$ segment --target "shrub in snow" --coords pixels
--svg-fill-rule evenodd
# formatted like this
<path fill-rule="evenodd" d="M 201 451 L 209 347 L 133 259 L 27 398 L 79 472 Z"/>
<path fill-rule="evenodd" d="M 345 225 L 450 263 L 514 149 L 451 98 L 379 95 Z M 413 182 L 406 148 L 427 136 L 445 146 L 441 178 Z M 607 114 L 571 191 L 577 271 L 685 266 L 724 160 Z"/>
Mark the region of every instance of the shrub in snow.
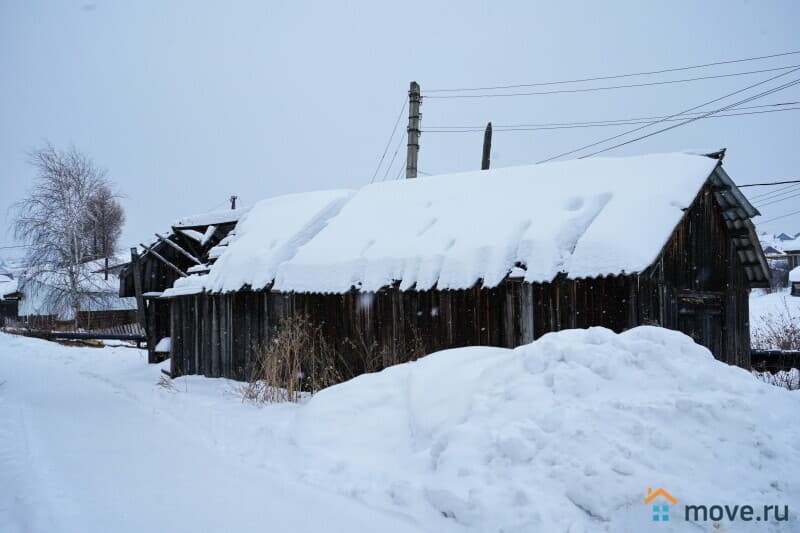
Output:
<path fill-rule="evenodd" d="M 794 368 L 789 371 L 779 371 L 775 373 L 753 371 L 755 378 L 766 383 L 791 390 L 800 390 L 800 369 Z"/>
<path fill-rule="evenodd" d="M 756 320 L 751 332 L 751 340 L 753 348 L 760 349 L 800 350 L 800 315 L 792 311 L 784 298 L 780 306 L 763 314 Z"/>
<path fill-rule="evenodd" d="M 533 343 L 513 350 L 478 346 L 444 351 L 325 389 L 296 410 L 288 439 L 303 448 L 303 478 L 326 487 L 334 487 L 371 505 L 410 516 L 427 530 L 528 531 L 642 531 L 651 526 L 650 506 L 644 504 L 647 487 L 663 487 L 678 499 L 670 524 L 660 526 L 664 531 L 697 530 L 683 520 L 683 504 L 790 505 L 790 521 L 797 521 L 800 498 L 800 427 L 790 423 L 800 411 L 800 395 L 756 381 L 748 371 L 717 362 L 709 351 L 679 332 L 645 326 L 617 334 L 601 327 L 548 334 Z M 782 524 L 751 523 L 754 531 L 772 531 Z M 751 524 L 736 523 L 737 530 L 746 530 Z"/>

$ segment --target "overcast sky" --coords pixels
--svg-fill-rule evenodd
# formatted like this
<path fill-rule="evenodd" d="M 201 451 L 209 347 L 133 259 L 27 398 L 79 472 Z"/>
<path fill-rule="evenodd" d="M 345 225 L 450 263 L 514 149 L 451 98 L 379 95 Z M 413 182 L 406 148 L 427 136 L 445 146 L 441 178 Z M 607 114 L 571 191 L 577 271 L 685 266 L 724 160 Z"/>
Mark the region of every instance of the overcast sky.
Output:
<path fill-rule="evenodd" d="M 106 169 L 121 193 L 128 218 L 122 248 L 150 238 L 177 217 L 224 207 L 233 193 L 247 206 L 262 197 L 313 189 L 357 187 L 370 181 L 412 80 L 418 80 L 423 90 L 530 83 L 653 70 L 799 50 L 800 2 L 498 2 L 154 2 L 56 1 L 6 0 L 0 3 L 0 222 L 5 230 L 11 223 L 7 208 L 26 193 L 34 176 L 25 152 L 47 140 L 62 148 L 72 143 Z M 685 83 L 584 93 L 472 99 L 424 99 L 422 126 L 565 122 L 616 119 L 674 113 L 785 71 Z M 700 121 L 609 152 L 611 156 L 727 146 L 726 170 L 739 183 L 798 178 L 800 110 Z M 525 165 L 623 131 L 631 126 L 495 133 L 492 166 Z M 421 136 L 420 169 L 431 174 L 480 168 L 482 133 L 427 133 Z M 780 58 L 647 77 L 587 83 L 580 87 L 674 79 L 800 65 L 800 54 Z M 763 207 L 762 221 L 800 209 L 800 196 Z M 746 105 L 800 100 L 799 85 Z M 758 228 L 800 232 L 800 214 Z M 403 146 L 387 176 L 394 180 L 405 157 Z M 10 231 L 0 231 L 0 247 L 13 244 Z M 764 87 L 799 78 L 796 72 Z"/>

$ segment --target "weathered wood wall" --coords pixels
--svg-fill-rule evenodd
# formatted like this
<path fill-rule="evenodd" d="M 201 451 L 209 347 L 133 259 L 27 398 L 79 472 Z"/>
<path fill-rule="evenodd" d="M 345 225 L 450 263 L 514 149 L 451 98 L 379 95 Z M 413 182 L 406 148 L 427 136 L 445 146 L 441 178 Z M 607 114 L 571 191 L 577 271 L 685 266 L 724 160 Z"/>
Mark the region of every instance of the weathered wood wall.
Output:
<path fill-rule="evenodd" d="M 532 301 L 532 285 L 509 281 L 494 289 L 474 289 L 459 291 L 402 291 L 392 288 L 373 293 L 351 292 L 339 295 L 295 294 L 244 291 L 219 295 L 195 295 L 176 298 L 171 301 L 173 373 L 196 373 L 245 379 L 248 374 L 254 350 L 266 344 L 274 327 L 287 317 L 302 316 L 321 326 L 325 337 L 357 374 L 363 358 L 356 351 L 370 351 L 381 356 L 388 363 L 408 360 L 416 355 L 446 348 L 477 345 L 516 346 L 533 340 Z"/>
<path fill-rule="evenodd" d="M 683 331 L 708 347 L 717 358 L 749 369 L 750 353 L 748 308 L 749 284 L 711 191 L 707 186 L 699 195 L 653 265 L 645 273 L 578 280 L 557 277 L 553 282 L 537 284 L 508 280 L 495 288 L 448 291 L 401 291 L 391 287 L 376 293 L 351 292 L 339 295 L 304 294 L 243 291 L 228 294 L 183 296 L 171 300 L 172 362 L 174 374 L 200 374 L 247 379 L 255 348 L 266 344 L 275 328 L 285 317 L 301 315 L 322 326 L 327 339 L 350 365 L 358 365 L 360 360 L 351 353 L 358 346 L 370 346 L 386 355 L 386 363 L 409 360 L 417 352 L 426 353 L 447 348 L 477 345 L 512 347 L 532 341 L 545 333 L 564 329 L 603 326 L 618 332 L 646 323 Z"/>
<path fill-rule="evenodd" d="M 660 323 L 667 327 L 683 331 L 711 350 L 718 359 L 750 369 L 749 295 L 750 289 L 745 271 L 737 255 L 731 236 L 708 184 L 699 194 L 660 255 L 659 260 L 650 268 L 650 273 L 663 292 Z"/>

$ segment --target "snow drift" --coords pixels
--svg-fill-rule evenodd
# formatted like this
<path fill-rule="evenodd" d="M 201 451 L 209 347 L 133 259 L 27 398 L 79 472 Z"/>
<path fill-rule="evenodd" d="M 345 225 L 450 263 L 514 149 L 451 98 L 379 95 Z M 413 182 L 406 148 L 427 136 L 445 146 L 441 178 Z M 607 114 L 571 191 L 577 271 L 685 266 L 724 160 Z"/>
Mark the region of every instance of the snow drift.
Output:
<path fill-rule="evenodd" d="M 442 528 L 441 519 L 479 531 L 640 531 L 651 525 L 645 499 L 647 487 L 664 487 L 678 499 L 670 524 L 663 524 L 662 531 L 695 529 L 683 520 L 683 504 L 787 504 L 795 521 L 800 491 L 800 430 L 795 422 L 800 404 L 800 395 L 757 382 L 747 371 L 715 361 L 709 351 L 681 333 L 652 327 L 640 327 L 618 335 L 604 328 L 555 332 L 519 349 L 469 348 L 444 351 L 327 389 L 297 410 L 291 439 L 306 451 L 306 477 L 320 485 L 334 487 L 377 506 L 418 517 L 431 531 Z M 757 531 L 771 530 L 760 522 Z"/>

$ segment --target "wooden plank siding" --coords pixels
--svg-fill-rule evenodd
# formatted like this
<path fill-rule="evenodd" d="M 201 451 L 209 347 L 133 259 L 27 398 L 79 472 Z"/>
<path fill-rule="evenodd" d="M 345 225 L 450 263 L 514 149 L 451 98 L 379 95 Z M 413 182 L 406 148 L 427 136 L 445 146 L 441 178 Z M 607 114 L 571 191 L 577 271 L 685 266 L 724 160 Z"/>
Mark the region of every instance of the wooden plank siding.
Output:
<path fill-rule="evenodd" d="M 196 374 L 247 379 L 255 350 L 266 343 L 283 318 L 302 315 L 321 327 L 325 336 L 354 374 L 365 369 L 354 351 L 372 349 L 381 354 L 381 366 L 409 360 L 417 355 L 447 348 L 480 345 L 513 347 L 530 342 L 551 331 L 600 325 L 618 332 L 646 323 L 684 331 L 706 346 L 722 361 L 750 368 L 750 349 L 748 313 L 749 284 L 709 185 L 699 193 L 652 266 L 643 273 L 574 280 L 559 275 L 553 282 L 532 284 L 510 279 L 491 289 L 400 291 L 395 286 L 374 293 L 318 294 L 279 293 L 268 290 L 181 296 L 171 300 L 173 375 Z"/>

